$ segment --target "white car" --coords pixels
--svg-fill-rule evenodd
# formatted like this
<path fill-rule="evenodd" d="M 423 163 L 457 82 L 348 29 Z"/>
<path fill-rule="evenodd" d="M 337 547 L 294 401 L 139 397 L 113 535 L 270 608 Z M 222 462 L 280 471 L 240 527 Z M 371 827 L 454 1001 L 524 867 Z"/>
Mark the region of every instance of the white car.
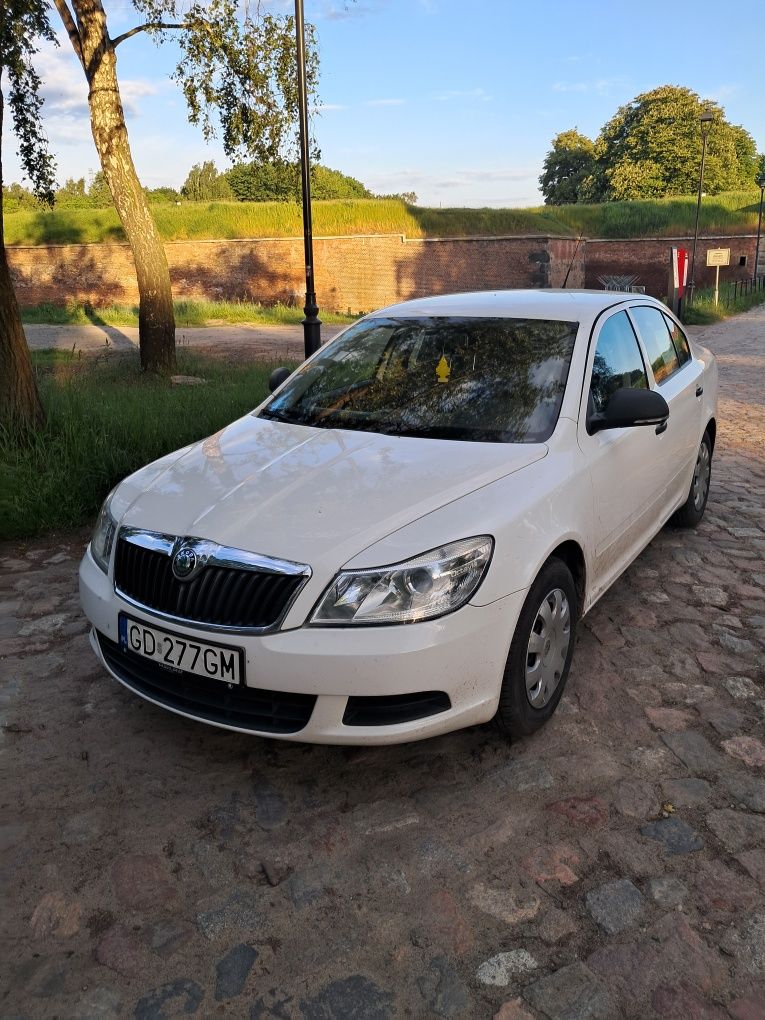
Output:
<path fill-rule="evenodd" d="M 571 664 L 578 622 L 673 514 L 681 525 L 695 525 L 705 512 L 716 429 L 717 369 L 712 354 L 688 339 L 676 319 L 655 299 L 616 293 L 536 290 L 452 295 L 410 301 L 376 312 L 349 327 L 287 378 L 263 404 L 222 431 L 144 467 L 117 486 L 105 502 L 80 569 L 80 591 L 94 650 L 108 671 L 131 691 L 180 715 L 235 730 L 286 739 L 343 744 L 404 742 L 493 719 L 510 735 L 530 734 L 550 718 L 561 698 Z"/>

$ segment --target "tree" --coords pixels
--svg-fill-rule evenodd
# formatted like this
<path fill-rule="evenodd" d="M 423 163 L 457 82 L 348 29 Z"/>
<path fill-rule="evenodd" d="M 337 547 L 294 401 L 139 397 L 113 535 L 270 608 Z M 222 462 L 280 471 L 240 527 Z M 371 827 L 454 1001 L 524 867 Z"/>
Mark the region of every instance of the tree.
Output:
<path fill-rule="evenodd" d="M 142 367 L 157 372 L 171 371 L 175 364 L 175 328 L 170 277 L 164 248 L 133 164 L 117 76 L 117 47 L 144 31 L 159 43 L 173 36 L 181 54 L 173 76 L 183 90 L 191 123 L 200 125 L 206 139 L 214 135 L 216 119 L 220 126 L 224 150 L 229 157 L 241 150 L 261 159 L 276 158 L 289 143 L 290 132 L 297 119 L 297 88 L 294 70 L 294 25 L 291 17 L 261 13 L 260 4 L 242 9 L 237 0 L 132 0 L 134 9 L 146 20 L 114 38 L 110 35 L 102 0 L 53 0 L 88 83 L 91 127 L 102 169 L 134 258 L 139 294 L 139 331 Z M 310 90 L 315 88 L 318 64 L 314 35 L 309 28 L 307 43 L 307 83 Z"/>
<path fill-rule="evenodd" d="M 272 161 L 235 164 L 225 175 L 235 198 L 240 201 L 301 201 L 301 184 L 298 164 L 284 160 Z M 372 193 L 358 180 L 333 169 L 315 163 L 311 168 L 312 196 L 316 199 L 336 199 L 373 198 Z"/>
<path fill-rule="evenodd" d="M 94 175 L 87 192 L 89 203 L 92 207 L 99 208 L 108 208 L 112 203 L 111 193 L 103 171 L 98 170 Z"/>
<path fill-rule="evenodd" d="M 234 197 L 231 187 L 224 174 L 220 174 L 212 161 L 207 161 L 201 164 L 195 164 L 189 173 L 184 184 L 181 188 L 181 195 L 188 200 L 197 201 L 207 201 L 231 199 Z"/>
<path fill-rule="evenodd" d="M 719 104 L 701 99 L 695 92 L 684 87 L 665 85 L 640 95 L 619 109 L 603 128 L 594 144 L 576 131 L 563 132 L 554 139 L 552 150 L 547 154 L 540 182 L 547 204 L 560 204 L 567 202 L 627 200 L 692 194 L 698 185 L 701 150 L 700 114 L 707 109 L 713 116 L 708 142 L 704 180 L 705 191 L 711 194 L 726 190 L 751 188 L 757 167 L 757 153 L 753 138 L 744 128 L 728 123 Z"/>
<path fill-rule="evenodd" d="M 693 193 L 698 184 L 701 149 L 700 116 L 705 109 L 712 113 L 713 121 L 709 130 L 704 181 L 705 191 L 710 194 L 749 187 L 753 184 L 756 149 L 753 138 L 742 128 L 728 123 L 719 104 L 703 100 L 688 88 L 666 85 L 636 97 L 632 102 L 622 106 L 602 130 L 596 143 L 595 192 L 607 200 L 619 200 L 660 197 Z"/>
<path fill-rule="evenodd" d="M 574 129 L 559 133 L 553 140 L 552 148 L 544 160 L 543 172 L 539 179 L 542 192 L 546 204 L 553 205 L 572 204 L 582 200 L 581 196 L 584 183 L 593 173 L 595 150 L 594 142 Z"/>
<path fill-rule="evenodd" d="M 4 75 L 8 77 L 8 102 L 13 130 L 19 142 L 18 156 L 37 197 L 50 205 L 53 199 L 54 167 L 40 123 L 41 95 L 39 78 L 32 63 L 39 39 L 55 40 L 47 17 L 47 0 L 2 0 L 0 7 L 0 140 L 3 135 L 4 101 L 2 89 Z M 43 413 L 6 254 L 3 229 L 3 213 L 2 162 L 0 158 L 0 425 L 8 435 L 17 435 L 42 424 Z"/>

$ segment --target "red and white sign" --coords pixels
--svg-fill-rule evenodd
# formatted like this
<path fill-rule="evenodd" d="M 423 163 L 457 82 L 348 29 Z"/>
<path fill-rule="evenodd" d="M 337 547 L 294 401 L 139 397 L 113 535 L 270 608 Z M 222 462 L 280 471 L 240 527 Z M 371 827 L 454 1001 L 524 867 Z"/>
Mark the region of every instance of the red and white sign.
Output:
<path fill-rule="evenodd" d="M 672 264 L 674 283 L 674 287 L 677 292 L 678 298 L 682 298 L 687 281 L 688 269 L 688 254 L 687 250 L 680 248 L 672 248 Z"/>

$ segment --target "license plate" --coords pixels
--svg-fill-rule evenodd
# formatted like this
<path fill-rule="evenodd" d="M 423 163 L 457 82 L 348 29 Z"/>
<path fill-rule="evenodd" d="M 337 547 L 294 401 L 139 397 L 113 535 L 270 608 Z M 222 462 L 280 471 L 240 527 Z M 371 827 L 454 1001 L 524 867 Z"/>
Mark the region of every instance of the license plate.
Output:
<path fill-rule="evenodd" d="M 122 650 L 156 662 L 176 673 L 188 673 L 229 683 L 239 684 L 244 682 L 243 650 L 229 646 L 193 640 L 188 637 L 151 626 L 120 613 L 118 621 L 119 641 Z"/>

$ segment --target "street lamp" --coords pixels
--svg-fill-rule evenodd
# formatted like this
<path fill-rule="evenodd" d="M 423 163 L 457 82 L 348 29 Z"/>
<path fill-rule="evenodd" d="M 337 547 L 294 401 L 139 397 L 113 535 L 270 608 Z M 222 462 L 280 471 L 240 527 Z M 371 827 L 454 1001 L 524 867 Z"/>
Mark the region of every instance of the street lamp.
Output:
<path fill-rule="evenodd" d="M 311 194 L 306 79 L 305 38 L 303 0 L 295 0 L 295 19 L 299 115 L 302 200 L 306 289 L 303 326 L 304 334 L 304 351 L 306 359 L 318 350 L 321 344 L 321 322 L 318 316 L 318 308 L 315 291 L 312 234 Z"/>
<path fill-rule="evenodd" d="M 761 235 L 763 211 L 763 197 L 765 193 L 765 170 L 756 179 L 756 183 L 760 189 L 760 193 L 759 212 L 757 234 L 756 249 L 753 273 L 753 281 L 756 286 L 758 269 L 760 248 Z"/>
<path fill-rule="evenodd" d="M 713 113 L 706 109 L 699 117 L 702 137 L 702 152 L 697 201 L 691 263 L 691 278 L 689 290 L 689 304 L 693 303 L 695 284 L 695 264 L 698 236 L 699 218 L 701 205 L 707 140 L 713 120 Z"/>

